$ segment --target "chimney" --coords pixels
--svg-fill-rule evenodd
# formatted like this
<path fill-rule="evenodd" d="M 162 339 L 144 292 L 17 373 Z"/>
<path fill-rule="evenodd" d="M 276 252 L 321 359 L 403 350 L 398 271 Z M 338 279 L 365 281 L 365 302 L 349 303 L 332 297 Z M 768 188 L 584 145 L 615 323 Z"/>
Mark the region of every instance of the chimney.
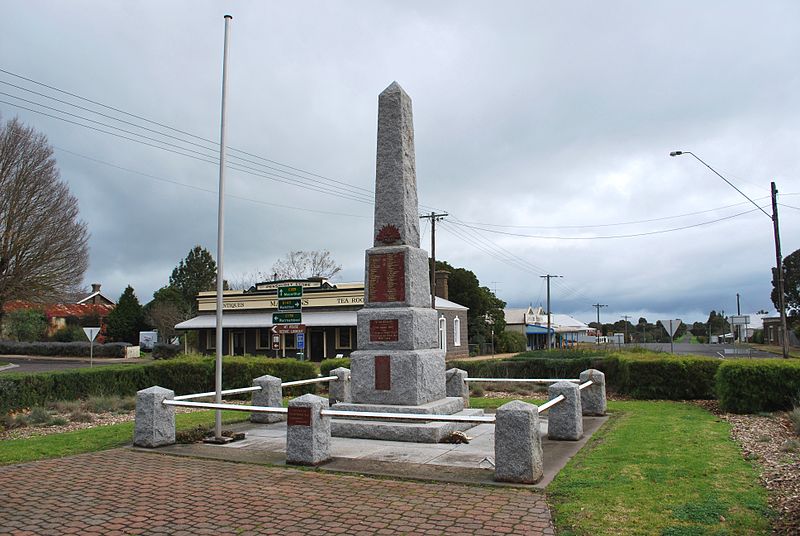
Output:
<path fill-rule="evenodd" d="M 92 289 L 92 293 L 97 292 L 99 292 L 101 287 L 101 284 L 97 283 L 92 283 L 91 285 Z"/>
<path fill-rule="evenodd" d="M 446 270 L 437 270 L 435 273 L 435 295 L 443 299 L 447 300 L 449 299 L 448 280 L 450 272 Z"/>

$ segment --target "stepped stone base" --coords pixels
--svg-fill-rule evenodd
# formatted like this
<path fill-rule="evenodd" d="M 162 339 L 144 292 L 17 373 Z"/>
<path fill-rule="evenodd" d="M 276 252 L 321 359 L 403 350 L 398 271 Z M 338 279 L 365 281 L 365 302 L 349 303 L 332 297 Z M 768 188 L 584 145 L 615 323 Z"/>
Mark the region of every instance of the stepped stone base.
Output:
<path fill-rule="evenodd" d="M 331 436 L 340 437 L 425 443 L 439 443 L 456 431 L 465 431 L 477 425 L 476 423 L 442 422 L 438 421 L 395 421 L 387 420 L 377 421 L 357 419 L 345 419 L 337 418 L 331 420 Z M 485 413 L 480 409 L 463 409 L 463 399 L 456 397 L 448 397 L 443 399 L 417 406 L 340 403 L 334 405 L 332 409 L 348 411 L 450 415 L 477 416 Z"/>

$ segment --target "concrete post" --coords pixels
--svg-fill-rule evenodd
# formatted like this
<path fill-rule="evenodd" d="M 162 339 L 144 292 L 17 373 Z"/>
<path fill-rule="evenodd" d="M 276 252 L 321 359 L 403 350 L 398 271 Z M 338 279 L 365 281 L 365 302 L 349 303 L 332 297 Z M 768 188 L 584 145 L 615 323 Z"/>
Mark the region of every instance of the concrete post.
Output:
<path fill-rule="evenodd" d="M 155 386 L 137 392 L 136 399 L 134 441 L 135 446 L 151 448 L 175 444 L 175 414 L 174 407 L 164 405 L 162 401 L 174 399 L 174 391 Z"/>
<path fill-rule="evenodd" d="M 337 376 L 337 379 L 329 382 L 329 401 L 330 405 L 340 402 L 348 403 L 352 402 L 351 391 L 351 376 L 350 369 L 341 367 L 331 370 L 330 375 Z"/>
<path fill-rule="evenodd" d="M 548 410 L 548 438 L 552 440 L 579 440 L 583 435 L 583 428 L 580 391 L 578 385 L 572 382 L 560 381 L 549 386 L 548 395 L 550 400 L 562 395 L 566 398 Z"/>
<path fill-rule="evenodd" d="M 593 384 L 581 391 L 581 402 L 583 415 L 588 416 L 602 416 L 606 414 L 607 405 L 605 381 L 604 373 L 595 369 L 588 369 L 580 373 L 580 380 L 581 384 L 592 379 Z"/>
<path fill-rule="evenodd" d="M 463 399 L 465 408 L 469 408 L 469 388 L 466 380 L 468 376 L 467 371 L 455 368 L 446 370 L 446 397 L 459 397 Z"/>
<path fill-rule="evenodd" d="M 282 394 L 281 379 L 270 375 L 265 375 L 252 380 L 253 386 L 260 386 L 261 390 L 252 392 L 252 406 L 277 407 L 282 407 Z M 256 423 L 273 423 L 282 421 L 286 418 L 284 414 L 264 413 L 259 413 L 253 412 L 250 417 L 250 421 Z"/>
<path fill-rule="evenodd" d="M 542 448 L 539 427 L 539 419 L 538 408 L 534 405 L 516 400 L 499 407 L 496 413 L 495 436 L 495 473 L 494 480 L 498 481 L 531 484 L 538 482 L 543 476 Z"/>
<path fill-rule="evenodd" d="M 305 465 L 317 465 L 330 459 L 330 452 L 331 430 L 330 417 L 323 417 L 320 412 L 330 406 L 327 399 L 311 394 L 306 394 L 290 401 L 287 422 L 287 440 L 286 455 L 288 464 Z"/>

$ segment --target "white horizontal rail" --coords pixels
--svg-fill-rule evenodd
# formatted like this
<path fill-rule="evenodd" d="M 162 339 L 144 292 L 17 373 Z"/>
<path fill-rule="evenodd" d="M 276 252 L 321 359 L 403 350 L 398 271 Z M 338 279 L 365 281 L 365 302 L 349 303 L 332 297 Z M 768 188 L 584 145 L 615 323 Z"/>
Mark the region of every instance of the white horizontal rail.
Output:
<path fill-rule="evenodd" d="M 556 379 L 552 378 L 538 379 L 528 379 L 506 378 L 477 378 L 467 377 L 464 381 L 471 382 L 503 382 L 526 383 L 555 383 L 561 381 L 565 381 L 575 383 L 579 383 L 580 379 Z"/>
<path fill-rule="evenodd" d="M 336 376 L 327 376 L 329 377 L 324 377 L 302 380 L 292 381 L 288 382 L 284 382 L 280 385 L 283 387 L 295 386 L 316 383 L 326 382 L 336 380 L 339 378 Z"/>
<path fill-rule="evenodd" d="M 178 396 L 174 397 L 174 399 L 179 401 L 184 400 L 189 400 L 199 398 L 203 398 L 217 395 L 215 391 L 211 391 L 213 392 L 208 392 L 191 394 Z M 250 387 L 225 390 L 221 390 L 221 395 L 235 394 L 256 391 L 261 390 L 261 386 L 254 386 Z"/>
<path fill-rule="evenodd" d="M 288 409 L 284 407 L 272 407 L 254 406 L 230 404 L 224 404 L 200 402 L 195 402 L 171 399 L 173 400 L 164 400 L 163 404 L 170 406 L 188 407 L 192 408 L 207 409 L 211 409 L 252 412 L 263 413 L 287 413 Z"/>
<path fill-rule="evenodd" d="M 564 395 L 559 395 L 551 400 L 545 403 L 538 407 L 538 413 L 542 413 L 548 410 L 557 404 L 565 400 Z"/>
<path fill-rule="evenodd" d="M 591 380 L 589 380 L 579 385 L 579 390 L 582 390 L 594 384 L 595 383 Z"/>
<path fill-rule="evenodd" d="M 363 412 L 359 411 L 323 410 L 320 413 L 324 416 L 347 418 L 388 419 L 394 419 L 420 421 L 466 422 L 487 423 L 493 423 L 497 418 L 493 415 L 477 415 L 473 416 L 406 413 Z"/>

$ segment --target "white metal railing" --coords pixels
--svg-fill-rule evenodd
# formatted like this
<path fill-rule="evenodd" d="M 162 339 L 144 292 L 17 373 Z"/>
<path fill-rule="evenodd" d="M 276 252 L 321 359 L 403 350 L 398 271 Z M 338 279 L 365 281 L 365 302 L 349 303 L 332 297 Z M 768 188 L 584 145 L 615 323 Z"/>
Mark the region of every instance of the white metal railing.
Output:
<path fill-rule="evenodd" d="M 538 411 L 540 414 L 548 410 L 559 403 L 565 400 L 565 398 L 563 395 L 559 395 L 538 407 Z"/>
<path fill-rule="evenodd" d="M 288 387 L 316 383 L 328 382 L 339 379 L 337 376 L 329 376 L 325 377 L 321 377 L 280 383 L 282 387 Z M 215 391 L 198 393 L 177 396 L 173 399 L 177 401 L 190 400 L 200 398 L 204 398 L 217 395 Z M 225 390 L 221 391 L 221 395 L 237 394 L 262 390 L 260 386 L 252 386 L 249 387 Z"/>
<path fill-rule="evenodd" d="M 478 378 L 466 377 L 464 381 L 471 382 L 503 382 L 526 383 L 555 383 L 561 381 L 565 381 L 575 383 L 579 383 L 580 379 L 560 379 L 556 378 L 534 379 L 503 378 Z"/>
<path fill-rule="evenodd" d="M 281 407 L 247 406 L 248 405 L 227 404 L 223 404 L 203 402 L 194 402 L 183 400 L 172 399 L 163 401 L 164 405 L 171 406 L 186 407 L 204 409 L 226 410 L 265 413 L 287 413 L 289 408 Z"/>
<path fill-rule="evenodd" d="M 589 380 L 579 385 L 579 390 L 582 390 L 590 386 L 594 383 L 592 380 Z"/>

